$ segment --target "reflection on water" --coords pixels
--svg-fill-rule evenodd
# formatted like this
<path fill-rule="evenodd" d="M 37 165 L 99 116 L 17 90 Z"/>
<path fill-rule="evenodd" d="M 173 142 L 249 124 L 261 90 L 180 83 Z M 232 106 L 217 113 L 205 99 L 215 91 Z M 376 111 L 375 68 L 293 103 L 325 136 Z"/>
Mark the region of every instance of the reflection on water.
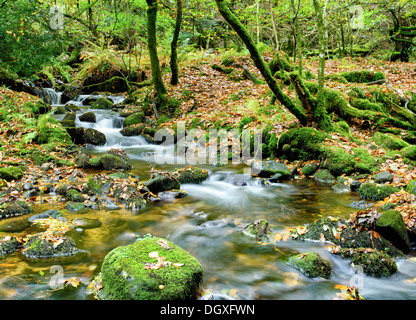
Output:
<path fill-rule="evenodd" d="M 97 228 L 69 232 L 79 248 L 87 250 L 89 254 L 83 260 L 66 263 L 59 261 L 46 261 L 40 262 L 26 261 L 19 252 L 0 259 L 0 299 L 89 299 L 85 295 L 85 287 L 99 271 L 105 255 L 115 247 L 132 243 L 140 236 L 148 233 L 168 239 L 188 251 L 200 261 L 204 270 L 203 288 L 237 299 L 334 299 L 340 291 L 334 288 L 336 284 L 359 286 L 361 295 L 367 299 L 416 299 L 416 260 L 409 258 L 398 261 L 399 272 L 388 279 L 376 279 L 355 273 L 347 261 L 328 252 L 325 244 L 310 241 L 300 242 L 292 240 L 275 244 L 260 244 L 242 234 L 241 230 L 248 224 L 258 219 L 267 219 L 274 233 L 294 226 L 308 223 L 323 216 L 348 217 L 355 209 L 350 206 L 350 202 L 358 200 L 354 195 L 346 193 L 336 193 L 325 187 L 318 186 L 309 180 L 295 180 L 285 183 L 266 184 L 260 180 L 244 174 L 244 168 L 240 166 L 229 166 L 221 167 L 205 166 L 211 173 L 208 180 L 199 185 L 186 184 L 181 187 L 189 194 L 185 198 L 151 203 L 143 210 L 135 214 L 127 210 L 90 210 L 85 213 L 72 213 L 64 211 L 62 203 L 52 203 L 36 206 L 34 214 L 50 209 L 62 209 L 67 219 L 84 218 L 98 219 L 102 224 Z M 332 261 L 334 267 L 330 280 L 307 278 L 287 264 L 287 260 L 291 255 L 313 250 Z M 150 164 L 144 159 L 151 159 L 155 147 L 147 145 L 138 139 L 135 147 L 125 148 L 134 167 L 133 171 L 143 180 L 149 179 Z M 85 285 L 80 289 L 67 292 L 51 290 L 50 281 L 56 274 L 49 271 L 52 265 L 61 265 L 65 278 L 78 277 Z M 120 143 L 115 138 L 112 143 L 102 148 L 89 149 L 90 153 L 100 153 Z M 115 128 L 107 128 L 106 135 L 118 136 Z M 10 223 L 28 216 L 8 219 Z M 176 165 L 166 166 L 161 169 L 174 169 Z M 30 228 L 23 230 L 23 234 L 33 232 Z M 9 233 L 0 231 L 0 237 Z"/>

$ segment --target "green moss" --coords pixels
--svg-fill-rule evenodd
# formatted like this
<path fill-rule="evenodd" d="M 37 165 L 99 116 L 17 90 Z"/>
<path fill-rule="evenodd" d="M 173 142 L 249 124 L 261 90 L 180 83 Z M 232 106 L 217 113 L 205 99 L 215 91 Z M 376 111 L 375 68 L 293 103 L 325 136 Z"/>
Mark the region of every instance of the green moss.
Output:
<path fill-rule="evenodd" d="M 250 237 L 252 237 L 260 241 L 265 242 L 269 242 L 269 238 L 268 236 L 271 232 L 269 224 L 267 220 L 261 219 L 249 224 L 244 228 L 242 232 Z"/>
<path fill-rule="evenodd" d="M 38 134 L 37 141 L 41 144 L 52 143 L 71 144 L 72 140 L 70 136 L 66 130 L 62 127 L 58 121 L 45 115 L 39 119 L 38 128 Z"/>
<path fill-rule="evenodd" d="M 308 177 L 314 175 L 318 169 L 318 165 L 311 163 L 313 164 L 308 164 L 303 167 L 302 170 L 302 174 Z"/>
<path fill-rule="evenodd" d="M 406 192 L 416 195 L 416 179 L 415 179 L 410 182 L 409 183 L 406 188 Z"/>
<path fill-rule="evenodd" d="M 322 156 L 324 160 L 321 164 L 321 167 L 326 168 L 330 171 L 333 176 L 338 176 L 344 173 L 347 174 L 351 174 L 354 170 L 356 162 L 353 155 L 349 153 L 344 149 L 340 147 L 334 146 L 326 147 L 325 146 L 324 151 Z"/>
<path fill-rule="evenodd" d="M 356 160 L 354 167 L 359 173 L 371 173 L 377 171 L 379 167 L 377 165 L 377 160 L 371 156 L 371 155 L 365 148 L 357 147 L 352 149 L 354 156 Z"/>
<path fill-rule="evenodd" d="M 328 169 L 319 169 L 314 175 L 314 180 L 319 183 L 327 184 L 331 184 L 335 182 L 336 181 L 335 178 Z"/>
<path fill-rule="evenodd" d="M 196 184 L 200 183 L 204 181 L 208 178 L 208 172 L 204 169 L 189 167 L 177 171 L 172 174 L 172 176 L 176 178 L 179 182 L 180 184 L 184 184 L 189 183 Z"/>
<path fill-rule="evenodd" d="M 403 217 L 398 211 L 394 210 L 389 210 L 384 212 L 376 222 L 376 229 L 381 235 L 387 239 L 394 245 L 401 250 L 405 252 L 409 250 L 410 243 L 405 222 L 404 223 Z"/>
<path fill-rule="evenodd" d="M 367 83 L 386 79 L 385 75 L 381 72 L 376 72 L 364 70 L 360 71 L 358 71 L 346 72 L 342 73 L 342 75 L 348 82 L 363 83 Z"/>
<path fill-rule="evenodd" d="M 312 128 L 296 128 L 282 134 L 279 140 L 278 147 L 278 155 L 281 155 L 291 160 L 307 160 L 318 159 L 322 152 L 322 148 L 321 144 L 325 141 L 326 134 L 320 131 L 318 131 Z"/>
<path fill-rule="evenodd" d="M 199 262 L 186 251 L 169 241 L 160 238 L 150 237 L 127 246 L 117 248 L 111 251 L 104 259 L 102 266 L 101 273 L 103 289 L 100 295 L 102 298 L 112 300 L 184 300 L 191 299 L 202 280 L 202 268 Z M 159 257 L 165 257 L 164 262 L 168 261 L 173 264 L 181 264 L 181 266 L 168 265 L 155 269 L 149 268 L 157 263 L 157 259 L 148 256 L 152 252 L 157 252 Z M 160 243 L 166 243 L 169 249 L 163 247 Z M 146 265 L 150 267 L 145 268 Z"/>
<path fill-rule="evenodd" d="M 400 150 L 404 148 L 409 146 L 409 144 L 400 138 L 394 136 L 390 134 L 385 134 L 377 132 L 373 136 L 372 140 L 379 146 L 387 148 L 391 150 Z"/>
<path fill-rule="evenodd" d="M 365 251 L 365 249 L 360 250 L 341 250 L 341 256 L 345 258 L 351 258 L 351 264 L 354 266 L 362 266 L 364 273 L 370 276 L 378 278 L 384 277 L 388 277 L 397 272 L 397 265 L 394 259 L 392 259 L 389 255 L 382 251 L 378 250 L 371 252 Z"/>
<path fill-rule="evenodd" d="M 390 195 L 396 192 L 400 191 L 400 189 L 396 187 L 394 187 L 390 185 L 379 185 L 372 183 L 366 183 L 361 185 L 359 189 L 360 197 L 364 199 L 372 200 L 377 201 L 383 200 Z"/>
<path fill-rule="evenodd" d="M 74 189 L 69 189 L 71 190 L 67 191 L 66 196 L 67 201 L 78 202 L 83 202 L 84 200 L 84 199 L 80 192 Z"/>
<path fill-rule="evenodd" d="M 145 114 L 141 111 L 132 114 L 127 117 L 124 122 L 123 127 L 127 127 L 133 125 L 143 123 L 145 118 Z"/>
<path fill-rule="evenodd" d="M 108 99 L 104 98 L 100 98 L 91 104 L 91 109 L 112 109 L 112 108 L 114 104 Z"/>
<path fill-rule="evenodd" d="M 245 126 L 249 124 L 255 120 L 254 117 L 245 117 L 243 118 L 242 118 L 239 124 L 239 129 L 242 130 Z"/>
<path fill-rule="evenodd" d="M 120 169 L 125 170 L 129 170 L 132 168 L 130 164 L 129 163 L 114 155 L 108 154 L 104 154 L 106 155 L 102 155 L 99 159 L 100 161 L 100 165 L 106 170 L 115 170 Z"/>
<path fill-rule="evenodd" d="M 328 260 L 323 258 L 318 254 L 314 252 L 307 252 L 300 254 L 296 255 L 289 258 L 289 263 L 298 269 L 307 276 L 311 278 L 321 277 L 329 280 L 332 270 L 332 263 Z"/>
<path fill-rule="evenodd" d="M 412 146 L 408 146 L 402 149 L 400 153 L 402 154 L 402 156 L 407 158 L 411 160 L 416 160 L 416 145 L 410 145 Z"/>
<path fill-rule="evenodd" d="M 11 181 L 15 180 L 16 181 L 21 179 L 23 175 L 23 172 L 21 168 L 19 167 L 18 167 L 10 166 L 12 167 L 0 168 L 0 179 L 3 179 L 7 181 Z"/>

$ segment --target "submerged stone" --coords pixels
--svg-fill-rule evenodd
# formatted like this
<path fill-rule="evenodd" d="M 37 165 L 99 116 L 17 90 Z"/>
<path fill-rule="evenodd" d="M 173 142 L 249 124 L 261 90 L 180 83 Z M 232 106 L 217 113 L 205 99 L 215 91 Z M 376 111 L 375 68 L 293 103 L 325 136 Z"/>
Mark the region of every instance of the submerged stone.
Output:
<path fill-rule="evenodd" d="M 148 237 L 129 245 L 116 248 L 106 255 L 103 262 L 101 272 L 101 281 L 102 285 L 96 293 L 99 298 L 113 300 L 184 300 L 192 298 L 202 281 L 203 270 L 199 262 L 190 254 L 170 241 L 160 238 L 152 237 Z"/>
<path fill-rule="evenodd" d="M 71 256 L 83 252 L 83 251 L 77 248 L 73 239 L 63 236 L 51 238 L 50 237 L 46 237 L 42 234 L 38 234 L 31 236 L 23 248 L 22 254 L 26 257 L 32 259 L 54 258 L 66 256 Z"/>
<path fill-rule="evenodd" d="M 268 234 L 269 235 L 271 231 L 269 225 L 269 224 L 266 220 L 262 219 L 261 219 L 247 225 L 242 231 L 244 234 L 259 240 L 263 242 L 268 242 L 269 240 Z"/>

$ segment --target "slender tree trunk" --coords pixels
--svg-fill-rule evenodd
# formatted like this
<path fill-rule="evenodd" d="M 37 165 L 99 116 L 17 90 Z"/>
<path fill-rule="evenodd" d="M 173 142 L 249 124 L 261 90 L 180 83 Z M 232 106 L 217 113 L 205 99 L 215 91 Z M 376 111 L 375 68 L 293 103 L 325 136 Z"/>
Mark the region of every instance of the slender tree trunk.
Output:
<path fill-rule="evenodd" d="M 319 88 L 318 95 L 322 93 L 324 82 L 325 59 L 325 28 L 322 8 L 320 3 L 319 0 L 313 0 L 315 11 L 317 15 L 318 32 L 319 52 L 319 61 L 318 78 L 318 82 Z"/>
<path fill-rule="evenodd" d="M 267 64 L 262 58 L 252 38 L 241 23 L 230 10 L 227 5 L 225 0 L 216 0 L 217 7 L 224 18 L 236 32 L 244 43 L 249 51 L 252 59 L 255 65 L 259 70 L 273 93 L 280 102 L 299 120 L 302 125 L 308 125 L 308 119 L 304 111 L 300 108 L 296 106 L 290 98 L 290 97 L 283 93 L 276 80 L 273 76 L 270 69 Z"/>
<path fill-rule="evenodd" d="M 179 71 L 177 53 L 177 45 L 179 37 L 181 27 L 182 17 L 182 0 L 177 0 L 177 11 L 175 27 L 174 33 L 171 45 L 171 61 L 170 63 L 172 75 L 171 80 L 171 84 L 176 86 L 179 82 L 179 74 L 178 76 Z"/>
<path fill-rule="evenodd" d="M 147 13 L 147 31 L 148 47 L 150 58 L 151 63 L 152 77 L 157 96 L 158 103 L 163 105 L 166 101 L 166 95 L 167 91 L 162 78 L 159 60 L 157 52 L 156 30 L 157 10 L 157 0 L 146 0 L 148 6 Z"/>

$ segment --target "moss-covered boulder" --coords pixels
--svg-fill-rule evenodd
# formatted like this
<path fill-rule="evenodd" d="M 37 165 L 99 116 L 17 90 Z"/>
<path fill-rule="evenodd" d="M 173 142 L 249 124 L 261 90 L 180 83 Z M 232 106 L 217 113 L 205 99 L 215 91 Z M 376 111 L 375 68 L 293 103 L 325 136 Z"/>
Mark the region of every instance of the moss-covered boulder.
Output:
<path fill-rule="evenodd" d="M 124 120 L 123 126 L 124 128 L 132 125 L 144 123 L 145 116 L 144 112 L 140 111 L 141 112 L 137 112 L 130 115 Z"/>
<path fill-rule="evenodd" d="M 310 164 L 306 164 L 302 169 L 302 174 L 308 177 L 314 175 L 318 169 L 319 168 L 317 164 L 312 163 Z"/>
<path fill-rule="evenodd" d="M 91 128 L 88 128 L 84 131 L 83 136 L 84 143 L 100 146 L 105 145 L 107 141 L 105 134 L 95 129 Z"/>
<path fill-rule="evenodd" d="M 320 255 L 314 252 L 308 252 L 296 255 L 290 257 L 288 263 L 303 273 L 308 277 L 312 278 L 321 277 L 326 279 L 330 278 L 332 270 L 332 264 L 328 259 L 323 259 Z"/>
<path fill-rule="evenodd" d="M 207 170 L 196 167 L 186 167 L 188 168 L 184 168 L 172 173 L 172 176 L 178 180 L 180 184 L 184 184 L 189 183 L 196 184 L 200 183 L 204 181 L 208 178 L 208 174 Z"/>
<path fill-rule="evenodd" d="M 83 203 L 79 202 L 72 202 L 70 201 L 66 203 L 65 208 L 67 210 L 73 212 L 77 212 L 82 210 L 85 209 L 85 205 Z"/>
<path fill-rule="evenodd" d="M 372 183 L 365 183 L 360 186 L 359 190 L 358 190 L 361 198 L 364 199 L 378 201 L 382 200 L 394 193 L 399 191 L 400 189 L 391 185 L 380 185 Z"/>
<path fill-rule="evenodd" d="M 354 169 L 359 173 L 371 173 L 377 170 L 378 168 L 377 163 L 377 159 L 371 156 L 371 155 L 365 148 L 357 147 L 352 149 L 353 155 L 356 162 L 354 165 Z"/>
<path fill-rule="evenodd" d="M 373 137 L 372 140 L 378 145 L 382 147 L 384 147 L 391 150 L 400 150 L 409 146 L 409 143 L 408 143 L 400 138 L 395 136 L 391 134 L 386 134 L 378 132 L 376 132 Z"/>
<path fill-rule="evenodd" d="M 129 245 L 116 248 L 106 255 L 103 262 L 101 270 L 101 280 L 102 286 L 97 293 L 98 298 L 109 300 L 185 300 L 193 298 L 196 291 L 202 281 L 203 271 L 199 262 L 190 254 L 170 241 L 160 238 L 152 237 L 148 237 Z"/>
<path fill-rule="evenodd" d="M 70 144 L 72 141 L 71 137 L 68 132 L 64 129 L 58 121 L 50 117 L 44 115 L 40 117 L 38 124 L 38 131 L 37 142 L 41 144 L 53 143 Z"/>
<path fill-rule="evenodd" d="M 12 236 L 5 236 L 0 239 L 0 257 L 4 255 L 6 255 L 10 254 L 14 252 L 22 246 L 21 241 L 19 241 L 16 237 Z"/>
<path fill-rule="evenodd" d="M 356 266 L 361 266 L 363 269 L 363 271 L 366 275 L 378 278 L 384 277 L 388 277 L 397 272 L 397 265 L 395 260 L 383 251 L 379 250 L 370 250 L 363 248 L 356 249 L 346 249 L 340 250 L 339 254 L 344 258 L 351 258 L 351 265 Z"/>
<path fill-rule="evenodd" d="M 74 240 L 70 238 L 65 236 L 61 236 L 49 237 L 42 233 L 40 234 L 32 235 L 26 243 L 23 248 L 22 254 L 26 257 L 32 259 L 42 259 L 55 258 L 67 256 L 71 256 L 84 252 L 76 247 Z"/>
<path fill-rule="evenodd" d="M 406 225 L 401 214 L 395 210 L 389 210 L 384 212 L 383 212 L 381 216 L 377 219 L 376 224 L 376 229 L 382 236 L 388 240 L 395 246 L 399 249 L 406 253 L 410 248 L 410 243 L 407 231 Z"/>
<path fill-rule="evenodd" d="M 256 239 L 263 242 L 269 242 L 269 235 L 271 231 L 268 221 L 263 219 L 261 219 L 247 225 L 242 231 L 244 234 L 248 236 Z"/>
<path fill-rule="evenodd" d="M 160 192 L 176 189 L 180 189 L 181 185 L 177 178 L 176 178 L 169 174 L 159 174 L 157 175 L 156 175 L 151 179 L 143 183 L 143 185 L 147 187 L 152 193 L 156 194 Z"/>
<path fill-rule="evenodd" d="M 94 123 L 96 123 L 96 116 L 94 112 L 86 112 L 78 117 L 80 121 Z"/>
<path fill-rule="evenodd" d="M 13 203 L 7 203 L 3 205 L 0 209 L 0 219 L 18 216 L 22 215 L 27 214 L 33 211 L 33 209 L 26 202 L 22 201 L 17 201 Z"/>
<path fill-rule="evenodd" d="M 138 136 L 143 134 L 143 131 L 146 126 L 146 125 L 142 123 L 139 123 L 131 125 L 128 126 L 123 128 L 120 132 L 123 136 Z"/>
<path fill-rule="evenodd" d="M 103 97 L 101 98 L 99 98 L 92 103 L 90 107 L 92 109 L 112 109 L 114 105 L 114 103 L 108 99 Z"/>
<path fill-rule="evenodd" d="M 127 161 L 119 157 L 112 154 L 106 154 L 99 157 L 99 165 L 105 170 L 111 171 L 112 170 L 129 170 L 133 167 Z"/>
<path fill-rule="evenodd" d="M 84 202 L 85 199 L 84 199 L 82 195 L 78 190 L 75 189 L 71 189 L 66 192 L 66 199 L 67 201 L 78 202 Z"/>
<path fill-rule="evenodd" d="M 300 240 L 328 241 L 342 248 L 369 248 L 381 250 L 394 257 L 403 255 L 401 251 L 391 244 L 388 240 L 381 236 L 379 237 L 374 237 L 370 229 L 367 229 L 364 224 L 358 226 L 350 220 L 334 218 L 321 218 L 306 226 L 307 231 L 300 234 L 296 233 L 296 229 L 295 229 L 293 238 Z"/>
<path fill-rule="evenodd" d="M 402 156 L 411 160 L 416 160 L 416 145 L 411 145 L 402 149 L 401 152 Z"/>
<path fill-rule="evenodd" d="M 356 161 L 353 155 L 344 149 L 340 147 L 334 146 L 329 146 L 331 147 L 326 147 L 322 155 L 323 160 L 321 163 L 321 167 L 329 170 L 332 175 L 338 176 L 344 173 L 347 174 L 351 174 L 354 170 L 355 165 Z"/>
<path fill-rule="evenodd" d="M 11 166 L 9 167 L 0 168 L 0 179 L 3 179 L 7 181 L 17 181 L 21 179 L 23 175 L 23 171 L 20 167 Z"/>
<path fill-rule="evenodd" d="M 415 179 L 410 182 L 409 183 L 406 188 L 406 192 L 416 195 L 416 179 Z"/>
<path fill-rule="evenodd" d="M 268 161 L 261 161 L 263 162 L 255 161 L 253 164 L 251 170 L 252 175 L 254 175 L 260 177 L 270 177 L 276 175 L 274 174 L 279 174 L 281 175 L 280 179 L 286 179 L 290 178 L 291 174 L 291 172 L 285 164 L 270 160 Z"/>
<path fill-rule="evenodd" d="M 305 160 L 319 159 L 322 152 L 322 142 L 325 142 L 326 134 L 320 131 L 316 130 L 312 128 L 295 128 L 297 129 L 292 129 L 287 132 L 283 133 L 280 137 L 278 144 L 278 149 L 277 151 L 278 155 L 283 156 L 291 160 Z"/>
<path fill-rule="evenodd" d="M 360 71 L 343 72 L 342 74 L 343 78 L 347 80 L 348 82 L 357 83 L 368 83 L 383 80 L 386 78 L 384 74 L 385 73 L 379 72 L 381 71 L 376 72 L 367 70 L 358 70 Z"/>
<path fill-rule="evenodd" d="M 335 183 L 336 179 L 335 178 L 328 169 L 319 169 L 314 175 L 314 181 L 315 181 L 320 184 L 331 184 Z"/>

